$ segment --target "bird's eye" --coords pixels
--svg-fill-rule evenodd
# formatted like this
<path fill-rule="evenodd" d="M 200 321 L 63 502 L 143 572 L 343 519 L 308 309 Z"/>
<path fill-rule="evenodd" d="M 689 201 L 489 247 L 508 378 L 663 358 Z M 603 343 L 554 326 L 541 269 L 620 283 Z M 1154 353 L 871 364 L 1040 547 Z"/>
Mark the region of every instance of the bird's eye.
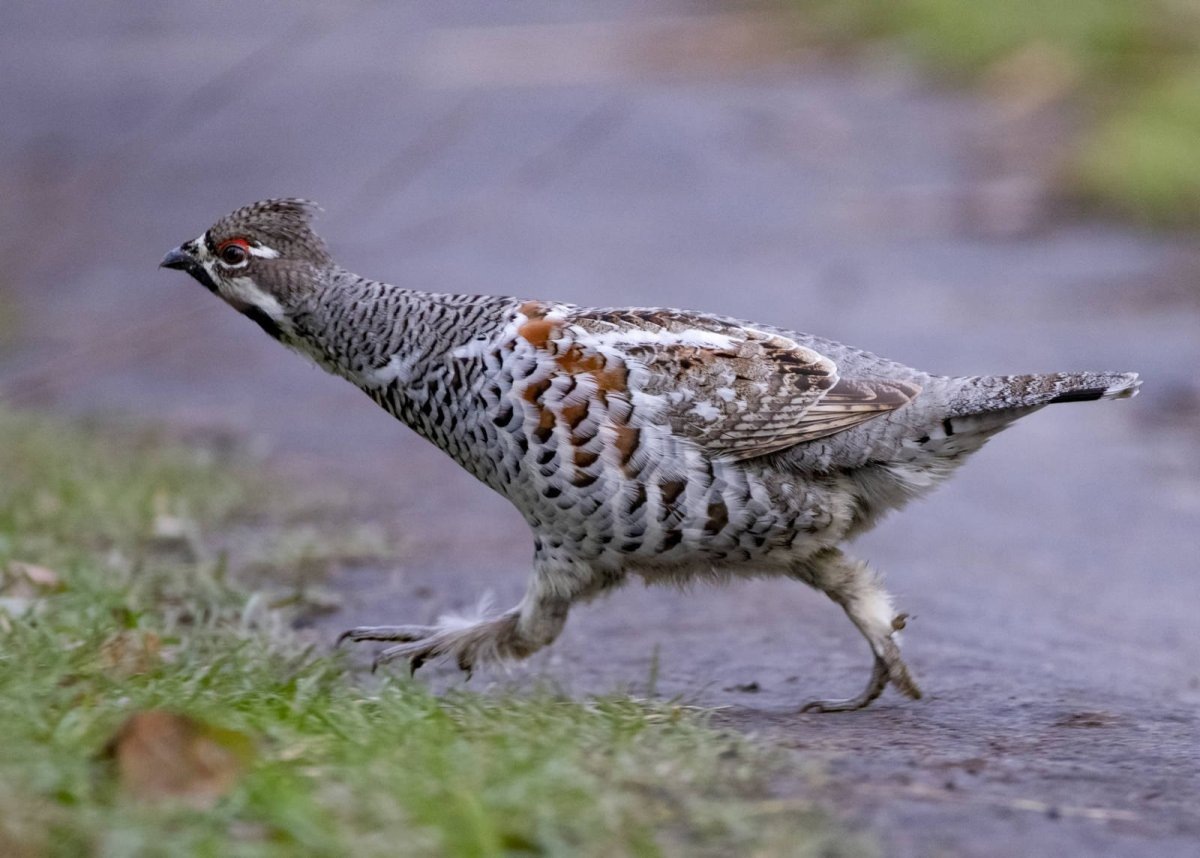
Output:
<path fill-rule="evenodd" d="M 248 249 L 243 243 L 237 242 L 229 242 L 220 249 L 219 254 L 221 261 L 228 265 L 233 266 L 239 265 L 245 262 L 248 258 L 249 254 Z"/>

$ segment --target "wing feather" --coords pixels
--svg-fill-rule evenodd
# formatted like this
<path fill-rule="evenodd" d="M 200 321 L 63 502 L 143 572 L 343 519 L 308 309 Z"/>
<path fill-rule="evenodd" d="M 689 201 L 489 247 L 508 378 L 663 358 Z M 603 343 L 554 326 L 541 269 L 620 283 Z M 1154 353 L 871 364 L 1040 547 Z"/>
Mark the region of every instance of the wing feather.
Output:
<path fill-rule="evenodd" d="M 648 397 L 659 404 L 673 431 L 703 447 L 711 455 L 740 460 L 766 455 L 834 434 L 902 407 L 921 390 L 917 385 L 889 380 L 841 379 L 833 360 L 781 334 L 698 314 L 669 310 L 580 310 L 567 314 L 562 323 L 576 333 L 566 338 L 585 360 L 590 353 L 626 362 L 630 400 Z"/>

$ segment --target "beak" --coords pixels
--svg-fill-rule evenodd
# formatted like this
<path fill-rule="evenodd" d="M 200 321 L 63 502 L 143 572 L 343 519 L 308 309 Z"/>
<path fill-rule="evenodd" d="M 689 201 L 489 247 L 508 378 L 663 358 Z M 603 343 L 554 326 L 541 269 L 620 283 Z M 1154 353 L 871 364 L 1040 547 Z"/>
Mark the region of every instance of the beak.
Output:
<path fill-rule="evenodd" d="M 188 270 L 196 265 L 196 259 L 181 246 L 169 251 L 164 257 L 160 263 L 159 267 L 178 270 Z"/>

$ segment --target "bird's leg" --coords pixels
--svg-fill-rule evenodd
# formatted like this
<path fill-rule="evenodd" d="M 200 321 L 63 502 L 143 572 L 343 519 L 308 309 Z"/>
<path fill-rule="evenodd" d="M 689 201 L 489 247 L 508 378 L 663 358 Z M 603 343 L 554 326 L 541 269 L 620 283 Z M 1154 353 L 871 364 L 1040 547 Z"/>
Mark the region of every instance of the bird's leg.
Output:
<path fill-rule="evenodd" d="M 536 576 L 521 603 L 498 616 L 473 620 L 457 617 L 448 617 L 431 626 L 358 627 L 345 632 L 338 641 L 390 640 L 402 642 L 380 652 L 374 660 L 373 669 L 395 660 L 407 660 L 414 671 L 430 659 L 443 656 L 452 657 L 461 669 L 469 673 L 475 666 L 484 662 L 522 659 L 552 642 L 559 634 L 565 623 L 571 598 L 544 587 L 543 576 Z"/>
<path fill-rule="evenodd" d="M 889 596 L 883 589 L 877 577 L 864 563 L 848 558 L 840 550 L 830 549 L 808 560 L 795 575 L 824 592 L 844 609 L 847 615 L 868 641 L 875 658 L 870 679 L 861 693 L 851 699 L 815 700 L 804 705 L 800 711 L 830 712 L 855 710 L 865 707 L 880 695 L 889 681 L 902 693 L 914 699 L 920 699 L 921 693 L 902 659 L 896 633 L 904 627 L 908 615 L 895 613 Z"/>

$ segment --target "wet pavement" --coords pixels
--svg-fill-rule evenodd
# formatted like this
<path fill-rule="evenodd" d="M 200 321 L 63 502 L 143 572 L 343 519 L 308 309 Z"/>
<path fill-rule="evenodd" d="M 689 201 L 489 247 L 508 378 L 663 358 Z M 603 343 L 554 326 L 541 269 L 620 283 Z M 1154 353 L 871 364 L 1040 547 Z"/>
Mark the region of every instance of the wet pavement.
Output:
<path fill-rule="evenodd" d="M 856 547 L 885 573 L 911 621 L 905 651 L 928 696 L 917 703 L 888 694 L 864 713 L 797 716 L 808 697 L 857 691 L 869 670 L 866 647 L 835 605 L 789 582 L 754 582 L 682 592 L 631 587 L 574 612 L 561 641 L 517 672 L 580 694 L 622 688 L 721 707 L 715 719 L 795 751 L 798 770 L 816 762 L 825 770 L 820 788 L 800 776 L 779 789 L 815 795 L 879 837 L 888 855 L 1194 855 L 1200 840 L 1200 549 L 1200 267 L 1193 243 L 1056 215 L 1045 201 L 1039 159 L 1014 157 L 1024 138 L 985 104 L 928 87 L 894 64 L 834 66 L 803 50 L 803 35 L 760 9 L 687 2 L 379 4 L 203 4 L 6 2 L 0 17 L 0 307 L 0 391 L 11 404 L 74 413 L 104 411 L 252 437 L 296 480 L 350 492 L 360 516 L 404 535 L 395 563 L 341 568 L 331 582 L 346 598 L 323 632 L 363 622 L 426 621 L 447 610 L 469 609 L 486 590 L 502 605 L 520 598 L 531 544 L 518 514 L 352 389 L 285 352 L 187 278 L 154 269 L 162 253 L 233 207 L 265 196 L 306 195 L 326 207 L 318 226 L 343 264 L 363 274 L 421 288 L 547 297 L 587 304 L 697 307 L 834 337 L 935 372 L 970 373 L 1081 369 L 1140 370 L 1147 383 L 1137 400 L 1050 408 L 998 437 L 937 494 L 887 521 Z M 471 684 L 511 680 L 489 672 Z"/>

